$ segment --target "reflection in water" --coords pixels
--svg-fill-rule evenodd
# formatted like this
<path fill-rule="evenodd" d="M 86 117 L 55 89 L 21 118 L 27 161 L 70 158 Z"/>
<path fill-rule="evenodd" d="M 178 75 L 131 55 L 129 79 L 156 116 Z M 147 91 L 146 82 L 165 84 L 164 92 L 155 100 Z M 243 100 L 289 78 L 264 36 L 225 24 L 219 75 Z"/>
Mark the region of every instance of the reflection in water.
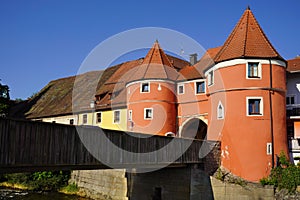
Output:
<path fill-rule="evenodd" d="M 54 192 L 31 192 L 15 190 L 0 188 L 0 200 L 8 200 L 12 199 L 17 200 L 84 200 L 85 198 L 78 197 L 76 196 L 66 195 Z"/>

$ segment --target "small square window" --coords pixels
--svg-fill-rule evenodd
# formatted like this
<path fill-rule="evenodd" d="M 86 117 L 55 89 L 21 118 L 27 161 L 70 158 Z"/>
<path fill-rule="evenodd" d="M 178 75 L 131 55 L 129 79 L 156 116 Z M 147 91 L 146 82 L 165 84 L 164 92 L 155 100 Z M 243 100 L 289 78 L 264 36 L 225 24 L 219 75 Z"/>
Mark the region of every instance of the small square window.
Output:
<path fill-rule="evenodd" d="M 70 119 L 69 122 L 70 125 L 74 125 L 74 119 Z"/>
<path fill-rule="evenodd" d="M 286 105 L 291 105 L 295 104 L 295 96 L 294 95 L 290 95 L 286 97 Z"/>
<path fill-rule="evenodd" d="M 251 116 L 254 115 L 254 116 L 263 115 L 263 107 L 262 98 L 247 98 L 247 115 Z"/>
<path fill-rule="evenodd" d="M 258 62 L 249 62 L 247 68 L 248 66 L 247 71 L 247 77 L 250 78 L 261 78 L 261 72 L 260 67 Z"/>
<path fill-rule="evenodd" d="M 150 86 L 149 82 L 145 82 L 147 83 L 141 83 L 141 91 L 140 89 L 141 93 L 149 93 L 150 91 Z"/>
<path fill-rule="evenodd" d="M 144 119 L 153 119 L 153 109 L 151 108 L 145 108 L 144 111 Z"/>
<path fill-rule="evenodd" d="M 113 123 L 116 124 L 120 123 L 120 111 L 118 110 L 113 112 L 115 113 L 114 114 Z"/>
<path fill-rule="evenodd" d="M 196 82 L 195 85 L 195 90 L 196 94 L 206 93 L 205 92 L 205 82 L 203 81 L 198 81 L 200 82 Z"/>
<path fill-rule="evenodd" d="M 214 71 L 210 71 L 208 74 L 208 86 L 209 86 L 213 85 L 214 81 Z"/>
<path fill-rule="evenodd" d="M 83 114 L 82 120 L 84 125 L 85 124 L 87 123 L 87 114 Z"/>
<path fill-rule="evenodd" d="M 98 112 L 96 116 L 97 117 L 96 120 L 97 118 L 97 123 L 101 123 L 102 121 L 102 113 L 100 112 Z"/>
<path fill-rule="evenodd" d="M 184 84 L 182 84 L 178 85 L 178 89 L 177 87 L 178 90 L 178 94 L 184 94 Z"/>

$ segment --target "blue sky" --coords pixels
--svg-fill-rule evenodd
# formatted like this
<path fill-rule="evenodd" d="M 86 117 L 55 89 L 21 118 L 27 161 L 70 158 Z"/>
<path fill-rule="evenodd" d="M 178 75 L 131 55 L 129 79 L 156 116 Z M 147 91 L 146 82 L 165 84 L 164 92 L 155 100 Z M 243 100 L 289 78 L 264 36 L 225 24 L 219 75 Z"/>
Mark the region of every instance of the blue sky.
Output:
<path fill-rule="evenodd" d="M 144 27 L 161 27 L 175 30 L 185 34 L 197 41 L 205 48 L 209 48 L 222 45 L 236 24 L 246 8 L 249 5 L 257 20 L 276 49 L 286 59 L 291 59 L 300 53 L 300 14 L 299 10 L 300 0 L 278 1 L 263 0 L 205 1 L 196 0 L 192 1 L 165 1 L 161 0 L 143 1 L 116 1 L 112 0 L 106 1 L 89 0 L 85 1 L 73 0 L 28 0 L 24 1 L 8 0 L 0 0 L 0 75 L 1 83 L 8 84 L 10 88 L 11 99 L 20 98 L 25 99 L 41 89 L 50 81 L 60 78 L 75 75 L 85 58 L 95 46 L 111 36 L 130 29 Z M 103 69 L 100 65 L 98 69 Z"/>

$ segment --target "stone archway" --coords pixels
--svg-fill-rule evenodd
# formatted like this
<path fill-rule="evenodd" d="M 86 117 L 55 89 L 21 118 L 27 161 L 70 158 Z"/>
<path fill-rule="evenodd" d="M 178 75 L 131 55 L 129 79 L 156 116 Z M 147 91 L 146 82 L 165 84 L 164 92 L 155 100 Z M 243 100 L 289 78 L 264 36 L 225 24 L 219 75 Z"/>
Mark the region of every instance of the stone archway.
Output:
<path fill-rule="evenodd" d="M 195 118 L 193 118 L 189 120 L 183 125 L 181 132 L 181 137 L 192 138 L 203 140 L 205 140 L 207 133 L 207 124 L 203 121 L 201 119 Z"/>

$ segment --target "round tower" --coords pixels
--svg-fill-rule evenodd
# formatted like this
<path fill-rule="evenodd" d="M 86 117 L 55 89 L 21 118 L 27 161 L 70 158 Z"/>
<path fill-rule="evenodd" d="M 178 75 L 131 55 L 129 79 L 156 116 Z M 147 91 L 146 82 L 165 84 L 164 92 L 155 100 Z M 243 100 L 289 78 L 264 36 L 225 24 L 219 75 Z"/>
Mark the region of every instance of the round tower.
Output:
<path fill-rule="evenodd" d="M 214 59 L 216 64 L 210 68 L 205 73 L 207 79 L 211 109 L 208 134 L 213 135 L 219 135 L 221 143 L 221 165 L 233 174 L 250 181 L 256 181 L 269 175 L 270 171 L 276 162 L 276 156 L 283 152 L 287 155 L 286 119 L 285 100 L 286 87 L 285 76 L 286 62 L 277 52 L 270 42 L 257 22 L 249 7 L 245 12 L 228 38 Z M 223 127 L 220 134 L 213 133 L 216 127 L 220 127 L 220 123 Z"/>
<path fill-rule="evenodd" d="M 158 42 L 156 41 L 144 59 L 141 65 L 139 65 L 126 85 L 127 97 L 127 108 L 128 112 L 127 123 L 127 130 L 130 131 L 150 134 L 163 135 L 174 135 L 176 132 L 176 119 L 177 113 L 176 106 L 175 85 L 175 81 L 177 77 L 177 72 L 163 51 L 160 47 Z"/>

